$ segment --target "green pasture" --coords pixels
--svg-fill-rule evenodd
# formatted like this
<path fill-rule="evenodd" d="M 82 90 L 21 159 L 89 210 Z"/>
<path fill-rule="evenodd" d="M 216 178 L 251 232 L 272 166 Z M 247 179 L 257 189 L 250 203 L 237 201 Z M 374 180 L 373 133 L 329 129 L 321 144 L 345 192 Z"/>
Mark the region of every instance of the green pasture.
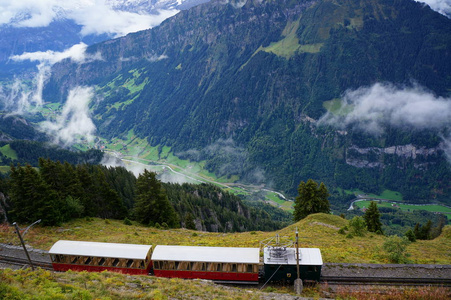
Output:
<path fill-rule="evenodd" d="M 12 159 L 18 159 L 17 154 L 10 146 L 11 145 L 7 144 L 0 148 L 0 152 L 5 156 Z"/>
<path fill-rule="evenodd" d="M 401 202 L 403 201 L 403 197 L 401 193 L 397 192 L 398 191 L 384 190 L 380 195 L 372 194 L 368 194 L 361 190 L 355 189 L 353 190 L 342 190 L 347 194 L 353 194 L 357 196 L 360 195 L 364 195 L 365 198 L 374 198 L 379 199 L 390 200 L 394 201 Z"/>
<path fill-rule="evenodd" d="M 421 210 L 432 212 L 437 212 L 442 213 L 446 215 L 448 219 L 451 219 L 451 208 L 445 206 L 433 204 L 421 205 L 408 204 L 392 202 L 380 201 L 376 201 L 377 205 L 380 207 L 398 208 L 404 211 Z M 359 201 L 354 203 L 354 205 L 360 208 L 368 207 L 371 201 Z"/>

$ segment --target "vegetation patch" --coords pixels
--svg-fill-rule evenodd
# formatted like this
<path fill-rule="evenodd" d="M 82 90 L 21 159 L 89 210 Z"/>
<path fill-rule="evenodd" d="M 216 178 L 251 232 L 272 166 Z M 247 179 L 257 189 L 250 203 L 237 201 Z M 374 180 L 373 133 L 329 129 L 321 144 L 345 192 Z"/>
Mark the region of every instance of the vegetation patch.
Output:
<path fill-rule="evenodd" d="M 17 160 L 18 158 L 18 156 L 15 150 L 11 148 L 10 144 L 7 144 L 0 148 L 0 152 L 5 156 L 12 159 Z"/>
<path fill-rule="evenodd" d="M 451 219 L 451 208 L 446 206 L 440 205 L 431 204 L 423 205 L 408 204 L 393 202 L 384 201 L 380 201 L 376 200 L 378 206 L 381 207 L 396 208 L 400 209 L 404 211 L 423 210 L 427 211 L 432 212 L 442 213 L 446 215 L 448 219 Z M 353 204 L 360 208 L 367 208 L 371 201 L 358 201 Z"/>
<path fill-rule="evenodd" d="M 222 233 L 201 232 L 184 229 L 171 229 L 165 230 L 135 225 L 126 225 L 120 220 L 111 220 L 107 223 L 102 219 L 95 218 L 74 220 L 57 227 L 44 227 L 34 226 L 27 234 L 25 242 L 35 248 L 47 250 L 59 239 L 86 241 L 160 245 L 196 245 L 234 247 L 260 247 L 261 242 L 275 237 L 276 233 L 283 239 L 294 242 L 296 227 L 299 231 L 301 247 L 309 247 L 320 248 L 322 253 L 324 262 L 347 263 L 389 263 L 389 258 L 382 250 L 384 242 L 389 238 L 382 235 L 370 234 L 361 237 L 357 236 L 351 239 L 347 239 L 335 229 L 349 226 L 349 221 L 337 216 L 326 214 L 313 214 L 294 224 L 275 232 L 267 232 L 257 231 L 237 233 Z M 451 240 L 451 226 L 447 225 L 443 230 L 442 234 L 434 240 L 419 240 L 408 245 L 406 251 L 410 254 L 409 258 L 412 263 L 439 264 L 451 264 L 451 254 L 449 247 Z M 12 226 L 0 229 L 0 243 L 20 244 Z M 198 236 L 193 236 L 194 232 Z"/>

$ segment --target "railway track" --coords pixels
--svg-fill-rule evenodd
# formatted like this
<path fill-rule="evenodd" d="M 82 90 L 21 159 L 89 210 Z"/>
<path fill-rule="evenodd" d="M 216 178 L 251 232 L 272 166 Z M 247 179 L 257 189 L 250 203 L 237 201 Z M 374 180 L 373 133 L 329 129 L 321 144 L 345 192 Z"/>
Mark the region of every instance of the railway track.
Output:
<path fill-rule="evenodd" d="M 374 285 L 397 286 L 436 286 L 451 287 L 451 276 L 446 278 L 423 278 L 401 277 L 381 277 L 347 276 L 327 276 L 322 275 L 320 283 L 322 284 L 335 285 L 347 285 L 351 286 L 364 285 Z M 29 261 L 24 258 L 14 257 L 6 255 L 0 255 L 0 263 L 19 266 L 22 268 L 30 266 Z M 51 263 L 49 262 L 32 259 L 33 266 L 48 270 L 53 270 Z"/>
<path fill-rule="evenodd" d="M 8 256 L 2 255 L 0 255 L 0 263 L 8 264 L 12 265 L 16 265 L 20 266 L 25 267 L 30 265 L 29 261 L 26 259 Z M 32 262 L 35 267 L 39 267 L 43 269 L 52 270 L 53 270 L 51 263 L 41 261 L 33 260 L 32 261 Z"/>
<path fill-rule="evenodd" d="M 382 277 L 352 277 L 330 276 L 321 276 L 321 283 L 332 285 L 379 285 L 402 286 L 432 286 L 430 285 L 438 286 L 451 287 L 451 278 L 420 278 Z"/>

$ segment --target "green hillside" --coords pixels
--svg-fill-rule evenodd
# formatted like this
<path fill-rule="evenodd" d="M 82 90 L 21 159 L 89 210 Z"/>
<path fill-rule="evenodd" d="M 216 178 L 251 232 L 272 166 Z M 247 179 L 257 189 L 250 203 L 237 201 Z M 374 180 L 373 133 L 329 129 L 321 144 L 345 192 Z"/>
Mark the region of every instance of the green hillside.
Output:
<path fill-rule="evenodd" d="M 27 235 L 26 240 L 32 247 L 49 250 L 53 243 L 60 239 L 143 244 L 214 246 L 229 247 L 260 247 L 260 242 L 275 237 L 276 232 L 284 240 L 294 241 L 296 228 L 299 230 L 300 242 L 301 247 L 316 247 L 321 249 L 324 262 L 363 263 L 389 263 L 388 258 L 382 247 L 386 237 L 372 233 L 367 233 L 362 237 L 347 238 L 342 234 L 338 233 L 339 229 L 348 225 L 348 221 L 337 216 L 322 214 L 311 215 L 297 223 L 277 231 L 269 232 L 256 231 L 237 233 L 222 233 L 200 232 L 184 229 L 174 229 L 164 230 L 136 225 L 125 226 L 122 221 L 96 219 L 82 219 L 71 221 L 59 227 L 34 227 Z M 441 236 L 433 240 L 419 240 L 409 245 L 407 249 L 412 263 L 451 264 L 451 254 L 450 249 L 451 227 L 446 225 Z M 0 243 L 19 243 L 12 227 L 6 227 L 0 233 Z"/>
<path fill-rule="evenodd" d="M 151 146 L 171 150 L 174 156 L 195 161 L 205 161 L 205 169 L 221 177 L 238 178 L 243 182 L 269 185 L 293 196 L 301 180 L 313 179 L 325 182 L 329 188 L 358 189 L 377 195 L 386 189 L 400 192 L 406 200 L 428 203 L 431 199 L 449 203 L 451 170 L 440 145 L 449 127 L 426 130 L 386 125 L 382 134 L 372 135 L 351 126 L 342 130 L 328 126 L 318 126 L 318 119 L 329 110 L 336 111 L 345 91 L 372 85 L 377 82 L 403 86 L 419 85 L 439 96 L 448 97 L 451 86 L 451 20 L 414 1 L 367 0 L 363 1 L 323 0 L 313 2 L 284 0 L 280 1 L 248 1 L 244 6 L 214 1 L 181 12 L 155 28 L 89 47 L 88 53 L 101 53 L 102 59 L 79 65 L 68 60 L 53 66 L 51 78 L 45 88 L 45 98 L 55 102 L 62 102 L 71 88 L 80 85 L 96 86 L 96 96 L 103 101 L 92 101 L 91 108 L 99 135 L 106 139 L 125 138 L 132 132 Z M 413 147 L 419 154 L 395 154 L 394 147 Z"/>

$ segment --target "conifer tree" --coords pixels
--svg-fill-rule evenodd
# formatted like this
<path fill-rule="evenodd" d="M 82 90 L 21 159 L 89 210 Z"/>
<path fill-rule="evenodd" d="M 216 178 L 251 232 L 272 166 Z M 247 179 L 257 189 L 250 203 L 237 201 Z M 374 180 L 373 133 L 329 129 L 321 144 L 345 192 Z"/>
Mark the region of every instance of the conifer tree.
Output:
<path fill-rule="evenodd" d="M 382 234 L 382 224 L 380 220 L 380 213 L 378 209 L 377 204 L 373 201 L 371 201 L 370 204 L 363 217 L 365 221 L 368 231 Z"/>
<path fill-rule="evenodd" d="M 160 224 L 165 223 L 170 227 L 178 227 L 178 216 L 168 199 L 167 195 L 160 182 L 156 177 L 156 173 L 144 170 L 144 172 L 138 176 L 137 183 L 135 205 L 134 209 L 135 215 L 138 221 L 144 224 L 152 225 L 158 223 Z"/>
<path fill-rule="evenodd" d="M 296 197 L 294 209 L 294 220 L 298 221 L 306 217 L 307 215 L 315 213 L 330 213 L 330 205 L 328 200 L 329 194 L 326 187 L 323 182 L 318 186 L 317 182 L 311 179 L 309 179 L 306 184 L 303 180 L 299 185 L 298 190 L 299 195 Z"/>
<path fill-rule="evenodd" d="M 37 171 L 29 165 L 22 167 L 11 167 L 10 195 L 13 206 L 13 210 L 11 212 L 15 221 L 30 223 L 41 219 L 43 225 L 58 225 L 63 221 L 60 209 L 61 209 L 61 203 L 59 203 L 57 194 L 48 186 Z"/>

